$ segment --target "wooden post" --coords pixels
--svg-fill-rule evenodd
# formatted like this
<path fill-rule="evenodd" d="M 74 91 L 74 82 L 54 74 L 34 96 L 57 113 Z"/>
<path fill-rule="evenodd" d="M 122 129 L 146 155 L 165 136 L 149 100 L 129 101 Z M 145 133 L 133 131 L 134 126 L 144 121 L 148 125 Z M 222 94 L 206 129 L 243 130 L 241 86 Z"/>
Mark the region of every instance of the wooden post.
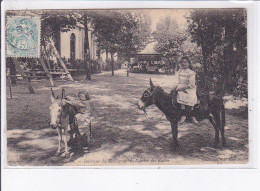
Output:
<path fill-rule="evenodd" d="M 29 80 L 28 79 L 27 75 L 25 74 L 18 61 L 17 58 L 13 58 L 13 60 L 15 64 L 16 68 L 21 75 L 25 81 L 27 87 L 30 93 L 35 93 L 34 89 L 33 88 L 31 85 Z"/>
<path fill-rule="evenodd" d="M 9 83 L 10 96 L 11 100 L 12 98 L 12 93 L 11 84 Z"/>
<path fill-rule="evenodd" d="M 127 64 L 127 77 L 129 77 L 129 64 Z"/>
<path fill-rule="evenodd" d="M 46 49 L 46 46 L 43 46 L 43 49 L 45 56 L 46 61 L 48 65 L 49 69 L 51 69 L 51 66 L 49 61 L 50 55 L 49 57 Z"/>
<path fill-rule="evenodd" d="M 10 82 L 12 85 L 16 85 L 16 72 L 15 65 L 12 60 L 13 59 L 8 58 L 7 61 L 8 62 L 10 63 Z"/>
<path fill-rule="evenodd" d="M 10 97 L 12 100 L 12 95 L 11 82 L 11 76 L 7 76 L 7 80 L 9 88 L 10 93 Z"/>
<path fill-rule="evenodd" d="M 74 81 L 71 75 L 63 61 L 58 52 L 55 46 L 53 46 L 50 42 L 50 44 L 54 51 L 55 56 L 56 56 L 61 64 L 61 65 L 63 68 L 65 72 L 68 76 L 68 78 L 72 81 Z"/>
<path fill-rule="evenodd" d="M 53 88 L 55 85 L 53 80 L 52 73 L 51 75 L 47 68 L 42 58 L 39 58 L 39 60 L 42 65 L 44 70 L 49 78 L 51 85 Z"/>

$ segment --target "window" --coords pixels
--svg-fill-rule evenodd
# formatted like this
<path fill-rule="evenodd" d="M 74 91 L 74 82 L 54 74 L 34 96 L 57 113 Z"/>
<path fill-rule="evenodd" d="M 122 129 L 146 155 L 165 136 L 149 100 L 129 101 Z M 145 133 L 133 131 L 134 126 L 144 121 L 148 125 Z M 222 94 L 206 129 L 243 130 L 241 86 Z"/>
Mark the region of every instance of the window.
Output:
<path fill-rule="evenodd" d="M 76 45 L 76 37 L 74 33 L 72 33 L 70 39 L 70 58 L 73 60 L 75 60 L 75 53 L 76 51 L 75 52 L 76 47 L 75 43 Z"/>

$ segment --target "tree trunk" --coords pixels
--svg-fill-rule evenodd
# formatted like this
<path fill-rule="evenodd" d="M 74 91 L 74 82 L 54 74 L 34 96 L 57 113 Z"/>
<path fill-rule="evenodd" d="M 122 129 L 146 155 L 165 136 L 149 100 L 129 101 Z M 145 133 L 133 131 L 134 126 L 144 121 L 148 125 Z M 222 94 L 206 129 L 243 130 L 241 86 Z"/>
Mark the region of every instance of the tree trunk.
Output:
<path fill-rule="evenodd" d="M 9 58 L 10 62 L 10 82 L 12 85 L 16 85 L 16 73 L 17 75 L 16 68 L 14 62 L 10 59 Z"/>
<path fill-rule="evenodd" d="M 106 63 L 108 60 L 108 50 L 106 50 Z"/>
<path fill-rule="evenodd" d="M 224 39 L 225 39 L 226 46 L 224 46 L 223 56 L 224 60 L 224 76 L 225 92 L 227 91 L 231 93 L 233 89 L 234 83 L 233 72 L 235 72 L 235 68 L 233 68 L 234 59 L 233 57 L 234 53 L 233 48 L 234 41 L 233 36 L 233 25 L 232 23 L 233 17 L 231 13 L 230 13 L 226 15 L 225 24 L 225 35 Z"/>
<path fill-rule="evenodd" d="M 98 59 L 102 58 L 101 57 L 101 50 L 98 50 L 97 53 Z"/>
<path fill-rule="evenodd" d="M 111 64 L 112 76 L 114 76 L 114 54 L 115 53 L 111 52 Z"/>
<path fill-rule="evenodd" d="M 85 59 L 86 61 L 86 80 L 91 80 L 91 70 L 90 61 Z"/>
<path fill-rule="evenodd" d="M 28 79 L 27 75 L 25 74 L 18 61 L 17 58 L 13 58 L 13 60 L 15 64 L 16 68 L 21 75 L 25 81 L 27 87 L 30 93 L 35 93 L 34 89 L 33 88 L 31 85 L 29 80 Z"/>
<path fill-rule="evenodd" d="M 90 60 L 86 59 L 85 58 L 86 66 L 86 80 L 91 80 L 91 65 Z"/>
<path fill-rule="evenodd" d="M 208 81 L 207 74 L 208 74 L 207 67 L 207 63 L 208 57 L 206 53 L 206 51 L 204 47 L 202 47 L 203 61 L 203 65 L 204 79 L 204 87 L 205 93 L 208 93 L 208 86 L 207 79 Z"/>
<path fill-rule="evenodd" d="M 130 57 L 128 57 L 127 62 L 127 77 L 129 77 L 129 76 L 130 68 L 129 70 L 130 64 Z"/>
<path fill-rule="evenodd" d="M 90 58 L 89 42 L 88 35 L 88 19 L 86 14 L 84 14 L 84 22 L 85 36 L 84 43 L 85 51 L 83 52 L 85 52 L 84 56 L 85 54 L 84 58 L 86 65 L 86 80 L 91 80 L 91 70 L 90 63 L 88 58 Z"/>

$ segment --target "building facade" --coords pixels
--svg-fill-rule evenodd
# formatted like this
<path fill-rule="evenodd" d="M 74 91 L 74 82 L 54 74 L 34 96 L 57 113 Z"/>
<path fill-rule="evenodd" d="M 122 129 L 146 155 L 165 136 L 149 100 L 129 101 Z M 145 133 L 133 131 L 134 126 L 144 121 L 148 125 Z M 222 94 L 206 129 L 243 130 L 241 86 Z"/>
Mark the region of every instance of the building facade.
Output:
<path fill-rule="evenodd" d="M 69 31 L 65 32 L 60 32 L 60 54 L 62 58 L 70 59 L 75 60 L 75 59 L 79 59 L 83 60 L 85 51 L 84 45 L 85 37 L 85 30 L 83 25 L 79 25 Z M 97 59 L 97 47 L 94 34 L 92 34 L 92 31 L 88 31 L 89 47 L 90 55 L 90 59 L 95 60 Z"/>

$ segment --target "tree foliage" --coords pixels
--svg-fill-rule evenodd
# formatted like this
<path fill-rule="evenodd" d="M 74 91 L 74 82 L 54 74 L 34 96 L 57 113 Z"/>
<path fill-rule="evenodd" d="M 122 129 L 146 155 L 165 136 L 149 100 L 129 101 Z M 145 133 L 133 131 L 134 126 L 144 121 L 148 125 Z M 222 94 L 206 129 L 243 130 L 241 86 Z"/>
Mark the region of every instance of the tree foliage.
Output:
<path fill-rule="evenodd" d="M 179 60 L 177 59 L 183 55 L 183 51 L 181 46 L 186 39 L 186 34 L 181 31 L 176 21 L 176 20 L 169 16 L 167 16 L 160 20 L 160 22 L 156 25 L 156 29 L 153 33 L 153 37 L 156 42 L 155 49 L 157 52 L 161 53 L 165 56 L 166 62 L 168 62 L 174 67 L 178 61 Z"/>
<path fill-rule="evenodd" d="M 151 31 L 150 26 L 150 19 L 146 15 L 139 13 L 131 12 L 126 10 L 122 11 L 113 11 L 97 11 L 90 14 L 92 26 L 94 30 L 93 33 L 97 36 L 97 40 L 99 48 L 103 50 L 107 50 L 110 52 L 117 52 L 122 54 L 125 56 L 130 54 L 128 53 L 135 53 L 143 49 L 146 45 L 148 43 Z"/>
<path fill-rule="evenodd" d="M 126 11 L 113 11 L 100 11 L 92 12 L 91 16 L 91 21 L 93 29 L 93 33 L 95 34 L 97 38 L 96 40 L 100 51 L 105 51 L 111 53 L 112 65 L 112 76 L 113 74 L 113 57 L 116 53 L 122 57 L 129 59 L 131 54 L 133 54 L 139 51 L 144 48 L 149 41 L 151 31 L 149 22 L 152 22 L 143 14 Z"/>
<path fill-rule="evenodd" d="M 205 89 L 212 88 L 213 84 L 215 84 L 215 90 L 223 96 L 224 93 L 232 93 L 235 89 L 248 86 L 239 85 L 242 80 L 245 84 L 247 81 L 247 34 L 246 11 L 243 9 L 199 9 L 191 12 L 188 18 L 188 31 L 192 38 L 192 41 L 196 43 L 200 48 L 201 46 L 203 61 L 203 72 L 206 76 L 203 81 L 207 83 L 204 83 Z M 247 95 L 247 88 L 242 91 Z M 216 90 L 218 86 L 219 90 Z"/>

